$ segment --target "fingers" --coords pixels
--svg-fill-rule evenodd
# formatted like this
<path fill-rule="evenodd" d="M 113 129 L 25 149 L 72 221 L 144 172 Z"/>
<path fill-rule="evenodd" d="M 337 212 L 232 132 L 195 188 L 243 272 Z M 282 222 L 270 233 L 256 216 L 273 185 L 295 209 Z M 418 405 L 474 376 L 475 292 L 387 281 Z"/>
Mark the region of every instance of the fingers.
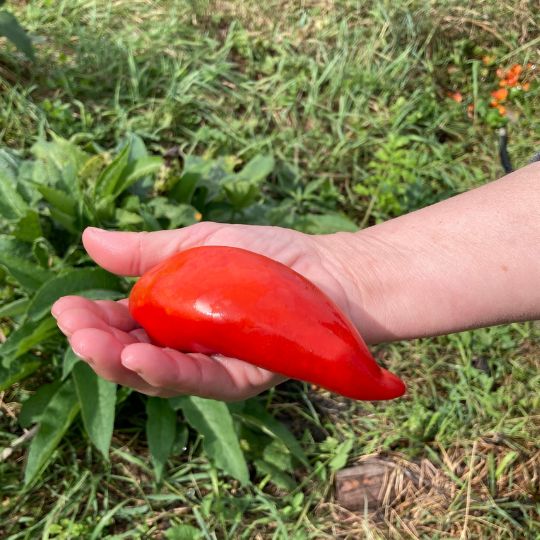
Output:
<path fill-rule="evenodd" d="M 134 330 L 137 326 L 136 322 L 131 318 L 127 306 L 124 302 L 118 302 L 107 300 L 103 300 L 93 301 L 86 298 L 75 296 L 66 296 L 59 299 L 53 306 L 51 310 L 52 315 L 57 319 L 59 325 L 64 332 L 69 330 L 70 334 L 78 328 L 89 327 L 106 329 L 106 327 L 111 326 L 120 330 L 128 332 Z"/>
<path fill-rule="evenodd" d="M 85 230 L 82 238 L 85 249 L 95 262 L 112 273 L 133 276 L 138 276 L 168 257 L 181 250 L 203 244 L 206 238 L 214 231 L 223 226 L 216 223 L 205 222 L 181 229 L 165 231 L 147 232 L 128 232 L 106 231 L 101 229 L 90 227 Z"/>
<path fill-rule="evenodd" d="M 254 395 L 273 385 L 281 382 L 284 378 L 257 367 L 235 359 L 220 357 L 213 358 L 200 354 L 184 354 L 171 349 L 163 349 L 149 344 L 138 343 L 125 347 L 122 353 L 121 361 L 124 366 L 136 372 L 140 378 L 152 386 L 173 391 L 179 394 L 197 395 L 203 397 L 227 401 L 245 399 Z"/>
<path fill-rule="evenodd" d="M 136 340 L 132 336 L 129 340 L 129 335 L 125 333 L 122 339 L 103 330 L 92 328 L 78 330 L 69 337 L 70 344 L 75 354 L 87 362 L 98 376 L 110 381 L 133 388 L 138 391 L 152 396 L 159 395 L 163 397 L 171 397 L 177 394 L 155 388 L 145 382 L 135 372 L 124 367 L 121 362 L 121 355 L 128 341 L 133 344 Z"/>

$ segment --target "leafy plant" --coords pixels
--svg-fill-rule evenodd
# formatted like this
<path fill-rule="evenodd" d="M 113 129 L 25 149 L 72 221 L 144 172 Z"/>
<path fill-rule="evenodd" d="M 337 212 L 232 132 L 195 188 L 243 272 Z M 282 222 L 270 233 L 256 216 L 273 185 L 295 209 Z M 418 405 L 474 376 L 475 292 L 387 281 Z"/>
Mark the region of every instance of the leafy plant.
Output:
<path fill-rule="evenodd" d="M 67 347 L 50 313 L 51 304 L 61 295 L 76 294 L 95 299 L 115 299 L 126 295 L 128 285 L 124 280 L 91 265 L 80 247 L 80 235 L 87 225 L 96 225 L 110 228 L 152 230 L 185 226 L 202 219 L 247 217 L 246 211 L 258 206 L 266 212 L 267 207 L 261 203 L 261 184 L 274 169 L 274 159 L 267 155 L 255 156 L 237 171 L 237 159 L 186 157 L 182 168 L 167 166 L 162 157 L 149 155 L 141 138 L 131 133 L 111 152 L 92 153 L 74 142 L 51 134 L 51 140 L 39 140 L 32 148 L 29 160 L 7 150 L 0 151 L 0 215 L 4 234 L 0 235 L 0 263 L 6 274 L 4 286 L 11 298 L 0 313 L 9 323 L 5 328 L 7 338 L 0 351 L 0 391 L 19 382 L 38 369 L 50 366 L 53 383 L 43 385 L 22 405 L 21 424 L 27 427 L 38 423 L 39 431 L 31 443 L 25 472 L 25 484 L 36 480 L 50 461 L 56 448 L 72 424 L 79 419 L 83 430 L 104 459 L 108 460 L 117 403 L 128 398 L 129 390 L 119 396 L 116 385 L 101 379 Z M 178 419 L 177 411 L 181 412 L 185 421 L 203 437 L 205 453 L 216 466 L 244 484 L 250 482 L 246 455 L 254 453 L 240 442 L 241 424 L 249 425 L 250 439 L 272 440 L 278 453 L 308 464 L 302 451 L 290 433 L 255 402 L 231 408 L 223 403 L 197 398 L 184 397 L 170 400 L 151 398 L 147 400 L 146 434 L 157 481 L 161 481 L 168 461 L 185 429 Z M 268 472 L 276 469 L 273 458 L 257 454 L 257 468 Z M 294 463 L 290 459 L 282 467 L 291 472 Z M 282 472 L 278 483 L 290 485 Z"/>

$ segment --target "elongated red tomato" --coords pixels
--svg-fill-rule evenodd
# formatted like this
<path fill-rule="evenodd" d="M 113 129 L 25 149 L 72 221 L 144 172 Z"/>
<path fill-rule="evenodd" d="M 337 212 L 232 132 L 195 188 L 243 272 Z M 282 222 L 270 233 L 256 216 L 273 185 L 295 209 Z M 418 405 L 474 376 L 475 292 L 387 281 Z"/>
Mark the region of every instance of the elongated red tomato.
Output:
<path fill-rule="evenodd" d="M 405 393 L 405 385 L 399 378 L 378 366 L 358 332 L 334 303 L 310 281 L 288 267 L 264 256 L 243 249 L 217 246 L 206 246 L 185 250 L 164 261 L 143 275 L 132 289 L 129 299 L 130 314 L 147 332 L 154 343 L 186 352 L 217 353 L 237 358 L 289 377 L 310 382 L 353 399 L 378 400 L 395 398 Z"/>

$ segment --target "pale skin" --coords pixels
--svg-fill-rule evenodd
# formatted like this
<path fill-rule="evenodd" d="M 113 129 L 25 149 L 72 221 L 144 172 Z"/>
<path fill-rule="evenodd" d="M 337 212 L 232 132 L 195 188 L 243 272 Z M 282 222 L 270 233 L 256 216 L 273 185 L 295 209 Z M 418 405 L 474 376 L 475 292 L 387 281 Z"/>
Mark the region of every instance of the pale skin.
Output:
<path fill-rule="evenodd" d="M 199 245 L 223 245 L 240 247 L 266 255 L 291 267 L 315 283 L 350 317 L 368 344 L 438 335 L 504 323 L 540 319 L 540 162 L 519 170 L 501 179 L 434 205 L 358 232 L 313 236 L 282 228 L 204 223 L 178 230 L 143 233 L 109 232 L 89 227 L 83 234 L 83 245 L 96 263 L 117 275 L 138 276 L 176 252 Z M 284 377 L 236 359 L 216 355 L 186 354 L 152 345 L 144 332 L 129 316 L 127 301 L 91 301 L 81 297 L 72 296 L 59 299 L 52 308 L 52 313 L 76 354 L 87 362 L 99 376 L 149 395 L 167 397 L 185 394 L 230 401 L 245 399 L 283 381 Z"/>

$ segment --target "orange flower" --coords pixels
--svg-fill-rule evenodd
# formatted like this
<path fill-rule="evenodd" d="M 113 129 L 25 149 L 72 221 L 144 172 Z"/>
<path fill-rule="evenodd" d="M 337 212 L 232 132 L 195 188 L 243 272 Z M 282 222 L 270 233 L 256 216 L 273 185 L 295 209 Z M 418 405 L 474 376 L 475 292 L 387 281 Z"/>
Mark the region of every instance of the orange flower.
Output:
<path fill-rule="evenodd" d="M 522 70 L 522 66 L 519 64 L 515 64 L 510 68 L 509 73 L 510 75 L 514 76 L 518 76 L 521 74 Z"/>
<path fill-rule="evenodd" d="M 496 100 L 501 102 L 506 100 L 508 96 L 508 90 L 505 88 L 501 88 L 497 90 L 496 90 L 491 93 L 491 96 Z"/>
<path fill-rule="evenodd" d="M 483 64 L 487 66 L 493 63 L 495 59 L 495 56 L 485 55 L 482 59 Z"/>
<path fill-rule="evenodd" d="M 507 86 L 514 87 L 518 84 L 519 75 L 517 74 L 507 77 L 506 80 Z"/>
<path fill-rule="evenodd" d="M 463 97 L 461 93 L 459 92 L 450 92 L 446 95 L 448 95 L 448 97 L 458 103 L 460 103 L 463 101 Z"/>
<path fill-rule="evenodd" d="M 528 82 L 526 82 L 522 84 L 522 90 L 526 92 L 527 91 L 530 89 L 530 83 Z"/>
<path fill-rule="evenodd" d="M 505 87 L 507 86 L 507 82 L 506 79 L 503 79 L 499 81 L 499 86 L 501 87 Z"/>
<path fill-rule="evenodd" d="M 467 115 L 469 118 L 473 118 L 474 114 L 474 106 L 473 104 L 469 104 L 467 107 Z"/>
<path fill-rule="evenodd" d="M 501 116 L 505 116 L 506 114 L 506 109 L 503 105 L 499 105 L 497 108 L 499 113 Z"/>
<path fill-rule="evenodd" d="M 499 102 L 495 99 L 492 99 L 490 103 L 490 106 L 494 108 L 499 106 Z"/>

